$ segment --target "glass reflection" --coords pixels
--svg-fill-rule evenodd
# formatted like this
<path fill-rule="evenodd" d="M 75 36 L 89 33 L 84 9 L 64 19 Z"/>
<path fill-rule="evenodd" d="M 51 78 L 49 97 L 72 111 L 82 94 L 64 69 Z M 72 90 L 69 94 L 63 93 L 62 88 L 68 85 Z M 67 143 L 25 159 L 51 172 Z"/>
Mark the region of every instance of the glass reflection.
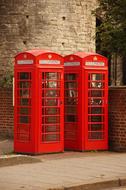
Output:
<path fill-rule="evenodd" d="M 92 73 L 94 74 L 89 74 L 88 77 L 89 80 L 94 80 L 92 81 L 99 80 L 104 80 L 104 74 L 100 73 Z"/>
<path fill-rule="evenodd" d="M 73 73 L 71 74 L 70 72 L 69 74 L 65 74 L 65 80 L 76 80 L 77 76 L 77 74 Z"/>
<path fill-rule="evenodd" d="M 103 100 L 101 99 L 90 98 L 89 100 L 88 98 L 88 105 L 102 105 L 103 104 Z"/>
<path fill-rule="evenodd" d="M 91 88 L 100 88 L 98 89 L 104 88 L 104 83 L 100 82 L 90 82 L 89 84 L 88 82 L 88 87 Z"/>

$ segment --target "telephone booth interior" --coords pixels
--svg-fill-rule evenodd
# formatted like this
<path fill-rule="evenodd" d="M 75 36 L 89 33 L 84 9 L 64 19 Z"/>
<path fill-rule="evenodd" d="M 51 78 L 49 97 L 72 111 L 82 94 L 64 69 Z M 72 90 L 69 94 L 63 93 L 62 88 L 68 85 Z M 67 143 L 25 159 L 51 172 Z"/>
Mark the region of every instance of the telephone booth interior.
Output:
<path fill-rule="evenodd" d="M 64 134 L 64 142 L 66 150 L 77 150 L 81 151 L 90 150 L 104 150 L 108 149 L 108 75 L 107 58 L 95 53 L 88 53 L 78 52 L 78 53 L 65 56 L 64 58 L 65 86 L 64 92 L 65 104 L 64 111 L 65 109 L 64 115 L 65 119 Z"/>
<path fill-rule="evenodd" d="M 44 153 L 58 152 L 62 152 L 64 149 L 64 113 L 64 108 L 63 104 L 64 96 L 64 79 L 63 64 L 63 60 L 62 56 L 52 52 L 37 50 L 32 50 L 30 51 L 22 52 L 15 57 L 15 84 L 15 88 L 14 123 L 14 152 L 37 154 Z"/>

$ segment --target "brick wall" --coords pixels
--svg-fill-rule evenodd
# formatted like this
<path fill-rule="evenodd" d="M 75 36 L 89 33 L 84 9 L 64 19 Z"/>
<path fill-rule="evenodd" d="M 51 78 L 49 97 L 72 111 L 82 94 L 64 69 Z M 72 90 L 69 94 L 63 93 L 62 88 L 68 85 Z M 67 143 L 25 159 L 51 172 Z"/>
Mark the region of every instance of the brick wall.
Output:
<path fill-rule="evenodd" d="M 13 137 L 13 113 L 12 98 L 12 89 L 8 89 L 0 88 L 0 138 L 3 137 Z"/>
<path fill-rule="evenodd" d="M 109 92 L 109 137 L 110 149 L 118 151 L 126 151 L 126 87 L 110 87 Z"/>
<path fill-rule="evenodd" d="M 109 90 L 109 142 L 110 148 L 111 150 L 122 151 L 126 151 L 126 87 L 110 87 Z M 12 96 L 12 89 L 6 89 L 0 88 L 0 137 L 13 137 L 13 115 Z"/>

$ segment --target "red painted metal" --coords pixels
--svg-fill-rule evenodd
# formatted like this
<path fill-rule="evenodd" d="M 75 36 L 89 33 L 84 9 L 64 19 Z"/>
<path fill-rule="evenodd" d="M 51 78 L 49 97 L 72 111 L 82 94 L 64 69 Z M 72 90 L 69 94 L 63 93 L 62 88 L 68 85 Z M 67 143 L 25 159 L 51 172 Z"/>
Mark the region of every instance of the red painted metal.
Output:
<path fill-rule="evenodd" d="M 37 154 L 44 153 L 58 152 L 62 152 L 64 149 L 64 102 L 63 104 L 64 96 L 64 79 L 63 64 L 63 60 L 62 56 L 52 52 L 47 51 L 35 50 L 19 53 L 15 58 L 15 92 L 14 120 L 14 152 Z"/>
<path fill-rule="evenodd" d="M 79 53 L 72 54 L 64 57 L 65 84 L 65 113 L 64 111 L 65 119 L 65 132 L 64 137 L 65 149 L 85 151 L 83 150 L 104 150 L 108 149 L 108 62 L 106 58 L 101 55 L 94 53 L 89 53 L 77 52 Z"/>

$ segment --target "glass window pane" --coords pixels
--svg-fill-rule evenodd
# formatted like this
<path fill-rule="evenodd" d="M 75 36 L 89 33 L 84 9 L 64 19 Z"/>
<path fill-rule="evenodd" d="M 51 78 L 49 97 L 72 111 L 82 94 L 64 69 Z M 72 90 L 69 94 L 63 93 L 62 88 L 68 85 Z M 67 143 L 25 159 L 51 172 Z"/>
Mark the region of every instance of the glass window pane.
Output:
<path fill-rule="evenodd" d="M 42 114 L 45 115 L 55 115 L 60 114 L 60 109 L 59 108 L 55 108 L 51 107 L 52 108 L 42 108 Z"/>
<path fill-rule="evenodd" d="M 47 142 L 45 141 L 49 142 L 53 141 L 51 142 L 55 141 L 59 141 L 60 139 L 60 134 L 45 134 L 47 135 L 42 135 L 42 141 L 45 142 L 43 141 Z"/>
<path fill-rule="evenodd" d="M 29 116 L 20 116 L 19 119 L 19 123 L 30 123 L 30 119 Z"/>
<path fill-rule="evenodd" d="M 101 89 L 104 88 L 104 83 L 100 82 L 89 82 L 88 84 L 88 88 L 97 88 Z"/>
<path fill-rule="evenodd" d="M 59 88 L 60 86 L 60 82 L 54 81 L 47 81 L 45 84 L 45 88 Z"/>
<path fill-rule="evenodd" d="M 90 107 L 92 108 L 88 108 L 88 113 L 91 114 L 103 114 L 104 112 L 104 108 L 100 107 Z"/>
<path fill-rule="evenodd" d="M 65 74 L 65 80 L 76 80 L 77 78 L 77 74 L 73 73 L 68 73 L 70 74 Z"/>
<path fill-rule="evenodd" d="M 18 133 L 29 133 L 30 127 L 29 125 L 27 125 L 21 124 L 17 126 Z"/>
<path fill-rule="evenodd" d="M 77 114 L 77 107 L 75 106 L 74 108 L 73 106 L 69 107 L 71 106 L 67 107 L 65 105 L 65 114 L 72 114 L 70 113 L 75 114 Z"/>
<path fill-rule="evenodd" d="M 48 97 L 59 97 L 60 95 L 60 90 L 46 90 L 45 96 Z"/>
<path fill-rule="evenodd" d="M 30 134 L 28 133 L 23 134 L 25 133 L 18 133 L 17 136 L 18 141 L 23 141 L 21 142 L 28 141 L 30 140 Z"/>
<path fill-rule="evenodd" d="M 77 116 L 75 115 L 66 115 L 65 118 L 65 122 L 77 122 Z"/>
<path fill-rule="evenodd" d="M 98 131 L 103 130 L 103 124 L 91 124 L 89 125 L 88 126 L 88 130 L 91 131 Z"/>
<path fill-rule="evenodd" d="M 42 128 L 42 132 L 44 133 L 55 132 L 59 132 L 60 130 L 60 126 L 58 125 L 43 125 Z"/>
<path fill-rule="evenodd" d="M 60 73 L 54 72 L 55 73 L 51 72 L 47 72 L 46 74 L 45 72 L 45 80 L 60 80 Z"/>
<path fill-rule="evenodd" d="M 104 121 L 104 117 L 102 116 L 88 116 L 88 121 L 91 122 L 100 122 Z"/>
<path fill-rule="evenodd" d="M 78 84 L 77 86 L 77 82 L 65 82 L 65 88 L 77 88 Z"/>
<path fill-rule="evenodd" d="M 31 105 L 31 99 L 23 98 L 21 98 L 20 101 L 20 105 L 23 106 L 27 105 Z"/>
<path fill-rule="evenodd" d="M 60 102 L 60 100 L 56 99 L 43 99 L 42 101 L 42 105 L 45 106 L 59 106 Z"/>
<path fill-rule="evenodd" d="M 65 105 L 77 105 L 78 103 L 78 99 L 76 98 L 65 98 Z"/>
<path fill-rule="evenodd" d="M 95 80 L 93 81 L 98 80 L 104 80 L 104 74 L 100 73 L 92 73 L 94 74 L 89 74 L 88 77 L 89 80 Z"/>
<path fill-rule="evenodd" d="M 29 89 L 21 89 L 20 92 L 20 97 L 25 98 L 29 98 L 30 93 Z"/>
<path fill-rule="evenodd" d="M 101 90 L 89 90 L 88 92 L 88 96 L 91 97 L 103 97 L 105 95 L 102 93 L 105 93 Z"/>
<path fill-rule="evenodd" d="M 89 132 L 88 135 L 88 139 L 97 140 L 105 139 L 104 138 L 104 133 L 102 132 Z"/>
<path fill-rule="evenodd" d="M 19 75 L 19 79 L 22 80 L 31 79 L 31 73 L 27 72 L 21 72 Z"/>
<path fill-rule="evenodd" d="M 88 100 L 88 105 L 103 105 L 103 100 L 99 98 L 100 99 L 90 98 Z"/>
<path fill-rule="evenodd" d="M 24 81 L 20 81 L 19 83 L 18 81 L 18 88 L 30 88 L 31 86 L 31 82 Z"/>
<path fill-rule="evenodd" d="M 48 116 L 43 116 L 42 119 L 43 123 L 60 123 L 60 116 L 50 116 L 46 117 Z"/>
<path fill-rule="evenodd" d="M 27 107 L 25 107 L 21 108 L 23 107 L 19 108 L 19 114 L 23 114 L 27 115 L 30 114 L 31 109 Z"/>
<path fill-rule="evenodd" d="M 78 97 L 78 91 L 76 90 L 65 90 L 65 97 Z"/>

